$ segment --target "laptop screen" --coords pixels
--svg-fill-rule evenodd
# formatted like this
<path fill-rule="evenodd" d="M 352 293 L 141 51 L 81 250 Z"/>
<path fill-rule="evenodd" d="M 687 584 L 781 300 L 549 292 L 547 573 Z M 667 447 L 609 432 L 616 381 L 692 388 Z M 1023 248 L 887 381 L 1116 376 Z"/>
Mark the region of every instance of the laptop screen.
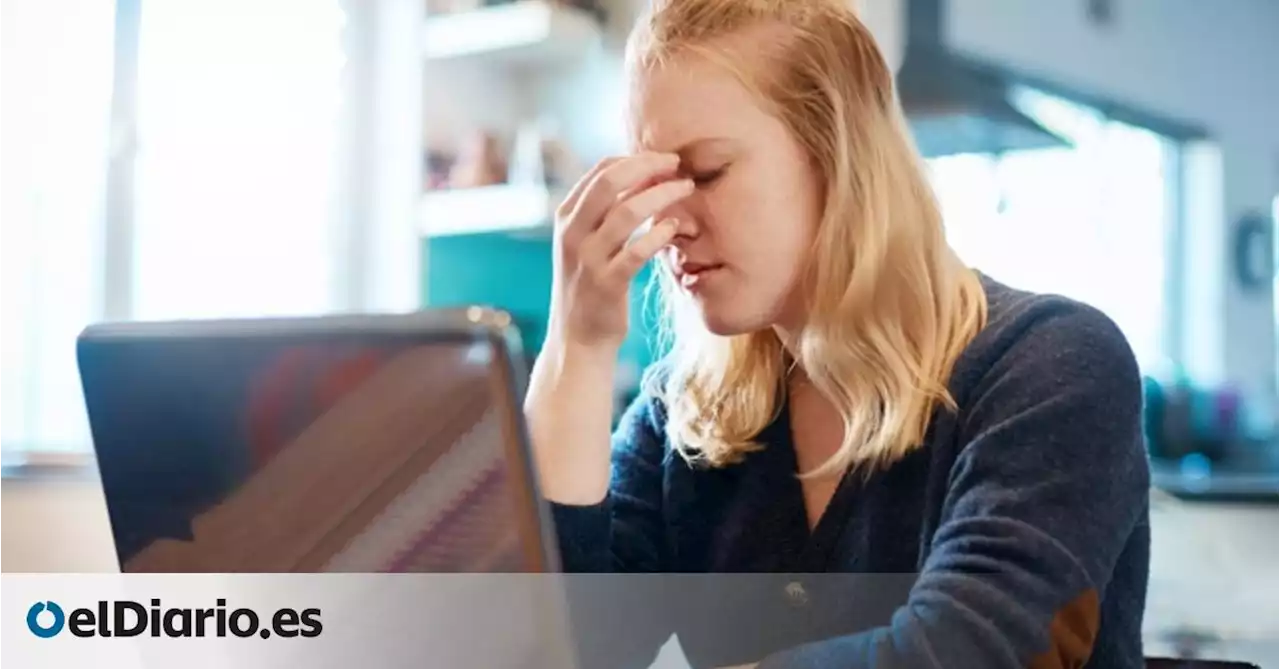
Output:
<path fill-rule="evenodd" d="M 537 569 L 541 559 L 537 509 L 516 426 L 509 375 L 497 344 L 483 340 L 429 343 L 409 335 L 336 335 L 320 336 L 123 337 L 81 341 L 80 365 L 102 481 L 122 572 L 516 572 Z"/>

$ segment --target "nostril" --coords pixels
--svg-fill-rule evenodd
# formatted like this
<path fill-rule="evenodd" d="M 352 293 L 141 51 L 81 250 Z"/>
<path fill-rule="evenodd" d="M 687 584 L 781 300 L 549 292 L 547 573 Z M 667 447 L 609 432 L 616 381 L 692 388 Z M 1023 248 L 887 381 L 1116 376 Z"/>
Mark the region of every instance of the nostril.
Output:
<path fill-rule="evenodd" d="M 698 234 L 698 227 L 686 217 L 676 217 L 677 225 L 675 236 L 673 238 L 673 243 L 686 243 L 697 238 Z"/>

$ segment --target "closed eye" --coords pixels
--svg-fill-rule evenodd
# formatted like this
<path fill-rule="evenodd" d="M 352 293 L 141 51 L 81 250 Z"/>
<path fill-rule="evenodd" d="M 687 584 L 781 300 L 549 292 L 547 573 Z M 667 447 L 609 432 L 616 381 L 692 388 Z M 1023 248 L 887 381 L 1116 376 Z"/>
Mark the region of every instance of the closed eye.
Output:
<path fill-rule="evenodd" d="M 725 167 L 720 169 L 704 172 L 699 172 L 691 173 L 690 176 L 696 186 L 702 186 L 709 185 L 719 178 L 725 172 Z"/>

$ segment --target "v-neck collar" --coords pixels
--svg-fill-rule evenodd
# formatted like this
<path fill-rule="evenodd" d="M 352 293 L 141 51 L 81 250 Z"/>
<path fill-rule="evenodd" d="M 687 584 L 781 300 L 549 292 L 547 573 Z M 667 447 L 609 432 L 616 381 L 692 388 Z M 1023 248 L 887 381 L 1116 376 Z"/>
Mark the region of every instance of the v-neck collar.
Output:
<path fill-rule="evenodd" d="M 850 495 L 854 492 L 849 471 L 843 474 L 831 498 L 811 530 L 809 523 L 802 483 L 798 476 L 799 472 L 793 431 L 790 398 L 784 394 L 782 409 L 770 429 L 766 448 L 775 451 L 775 457 L 767 464 L 774 469 L 780 497 L 778 508 L 786 514 L 782 519 L 788 530 L 785 534 L 790 540 L 789 561 L 793 563 L 788 571 L 807 572 L 822 572 L 827 570 L 831 556 L 849 516 L 852 506 Z"/>

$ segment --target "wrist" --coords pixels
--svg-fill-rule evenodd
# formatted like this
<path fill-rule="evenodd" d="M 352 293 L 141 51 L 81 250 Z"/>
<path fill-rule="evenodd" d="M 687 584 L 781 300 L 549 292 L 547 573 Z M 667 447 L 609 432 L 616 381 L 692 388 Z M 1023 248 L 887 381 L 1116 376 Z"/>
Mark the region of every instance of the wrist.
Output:
<path fill-rule="evenodd" d="M 550 332 L 534 362 L 531 381 L 534 386 L 554 387 L 564 390 L 595 387 L 604 384 L 612 384 L 612 378 L 616 371 L 619 348 L 595 344 L 585 344 L 571 341 Z"/>
<path fill-rule="evenodd" d="M 553 324 L 548 330 L 548 335 L 544 343 L 542 353 L 555 359 L 557 368 L 570 364 L 576 367 L 606 368 L 611 369 L 616 366 L 622 343 L 622 339 L 603 338 L 586 341 L 574 338 Z"/>
<path fill-rule="evenodd" d="M 554 376 L 562 383 L 572 387 L 594 387 L 603 384 L 612 385 L 612 379 L 617 369 L 618 348 L 595 344 L 585 344 L 561 341 L 543 351 L 548 356 L 548 366 L 554 370 Z"/>
<path fill-rule="evenodd" d="M 585 343 L 566 341 L 561 344 L 560 354 L 564 363 L 578 367 L 589 367 L 593 369 L 607 369 L 612 370 L 616 368 L 621 347 L 620 343 L 605 342 Z"/>

